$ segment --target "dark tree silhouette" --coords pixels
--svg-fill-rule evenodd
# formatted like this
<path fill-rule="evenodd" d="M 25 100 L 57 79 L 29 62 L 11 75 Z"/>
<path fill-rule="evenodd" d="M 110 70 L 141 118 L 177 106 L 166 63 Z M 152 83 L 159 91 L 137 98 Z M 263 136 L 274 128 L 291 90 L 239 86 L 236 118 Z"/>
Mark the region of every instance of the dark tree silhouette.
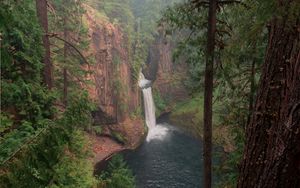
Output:
<path fill-rule="evenodd" d="M 207 52 L 205 74 L 205 80 L 204 103 L 204 158 L 204 188 L 211 188 L 211 177 L 212 151 L 212 109 L 213 87 L 213 80 L 214 54 L 215 44 L 216 22 L 216 16 L 217 0 L 211 0 L 209 3 L 208 27 L 207 42 Z"/>
<path fill-rule="evenodd" d="M 45 51 L 43 59 L 44 65 L 44 82 L 50 90 L 53 86 L 53 83 L 52 66 L 50 58 L 50 44 L 48 34 L 48 25 L 47 6 L 47 0 L 36 0 L 36 7 L 38 19 L 40 24 L 42 28 L 44 33 L 42 38 L 43 44 Z"/>
<path fill-rule="evenodd" d="M 269 40 L 262 72 L 259 89 L 251 118 L 246 130 L 246 144 L 242 163 L 240 169 L 240 175 L 238 183 L 239 188 L 245 187 L 249 188 L 256 187 L 268 187 L 273 188 L 277 187 L 288 188 L 300 187 L 300 88 L 300 37 L 299 33 L 300 23 L 299 11 L 295 11 L 296 4 L 300 2 L 295 0 L 277 1 L 277 7 L 282 15 L 273 17 L 269 25 Z"/>

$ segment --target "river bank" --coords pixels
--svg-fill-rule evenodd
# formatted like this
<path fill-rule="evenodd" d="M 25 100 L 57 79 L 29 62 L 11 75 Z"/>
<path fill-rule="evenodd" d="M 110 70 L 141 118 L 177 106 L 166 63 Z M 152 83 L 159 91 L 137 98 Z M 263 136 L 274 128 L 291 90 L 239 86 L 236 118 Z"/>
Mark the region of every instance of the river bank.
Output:
<path fill-rule="evenodd" d="M 201 187 L 203 179 L 203 174 L 202 141 L 192 136 L 175 125 L 169 124 L 167 119 L 164 117 L 159 117 L 157 125 L 150 130 L 157 134 L 148 135 L 147 140 L 141 144 L 142 145 L 135 150 L 125 152 L 124 156 L 127 164 L 132 171 L 136 179 L 136 187 L 139 188 L 168 187 L 183 187 L 188 188 Z M 214 165 L 219 165 L 220 158 L 214 157 L 213 162 Z M 214 173 L 214 182 L 217 182 L 217 177 Z M 214 152 L 219 152 L 218 148 L 214 147 Z"/>
<path fill-rule="evenodd" d="M 104 162 L 108 160 L 115 154 L 125 150 L 133 150 L 137 148 L 144 140 L 146 136 L 146 129 L 144 123 L 142 119 L 128 119 L 123 122 L 119 124 L 106 126 L 103 127 L 103 131 L 100 135 L 94 134 L 89 134 L 89 138 L 92 145 L 93 155 L 91 159 L 96 170 Z"/>
<path fill-rule="evenodd" d="M 203 100 L 199 97 L 194 97 L 176 105 L 170 113 L 169 112 L 168 118 L 170 123 L 176 125 L 185 130 L 194 136 L 202 140 L 203 138 Z M 231 132 L 230 127 L 221 125 L 218 120 L 218 114 L 214 113 L 213 128 L 213 143 L 219 146 L 222 146 L 225 152 L 229 153 L 235 150 L 234 137 Z"/>

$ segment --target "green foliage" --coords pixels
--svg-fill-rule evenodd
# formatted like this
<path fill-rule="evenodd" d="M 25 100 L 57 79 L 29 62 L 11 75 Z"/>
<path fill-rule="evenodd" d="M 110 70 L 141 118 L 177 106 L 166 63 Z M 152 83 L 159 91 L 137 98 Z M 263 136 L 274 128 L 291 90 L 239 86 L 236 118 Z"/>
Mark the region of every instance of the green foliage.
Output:
<path fill-rule="evenodd" d="M 121 111 L 124 112 L 128 111 L 128 106 L 126 100 L 128 97 L 128 93 L 129 87 L 128 85 L 124 85 L 124 81 L 123 83 L 121 79 L 119 72 L 120 74 L 120 62 L 119 58 L 114 58 L 114 70 L 113 74 L 114 74 L 113 78 L 112 83 L 114 90 L 113 92 L 114 94 L 117 98 L 117 104 Z"/>
<path fill-rule="evenodd" d="M 133 13 L 137 21 L 139 30 L 143 43 L 145 43 L 146 47 L 150 47 L 148 46 L 153 42 L 154 38 L 157 33 L 157 23 L 160 19 L 162 15 L 162 11 L 167 7 L 170 6 L 176 2 L 180 2 L 180 0 L 132 0 L 131 5 Z"/>
<path fill-rule="evenodd" d="M 201 92 L 203 87 L 203 83 L 202 78 L 204 74 L 205 57 L 206 41 L 206 34 L 207 28 L 205 23 L 207 22 L 207 9 L 202 8 L 199 10 L 195 9 L 192 4 L 188 1 L 183 1 L 183 2 L 175 4 L 175 6 L 169 8 L 163 13 L 163 17 L 161 20 L 162 23 L 166 25 L 166 33 L 171 33 L 173 37 L 177 44 L 176 48 L 173 53 L 173 59 L 182 61 L 180 57 L 184 57 L 184 61 L 188 64 L 188 74 L 189 76 L 187 80 L 185 80 L 185 84 L 190 92 L 193 93 Z"/>
<path fill-rule="evenodd" d="M 1 111 L 0 118 L 1 125 L 0 130 L 0 134 L 2 134 L 6 131 L 7 131 L 12 128 L 13 122 L 11 118 L 6 114 L 2 112 Z M 4 138 L 1 138 L 0 143 L 1 141 Z"/>
<path fill-rule="evenodd" d="M 77 92 L 78 93 L 73 93 L 70 97 L 71 101 L 66 110 L 64 113 L 65 114 L 63 119 L 61 120 L 64 121 L 64 124 L 69 124 L 70 128 L 74 128 L 78 127 L 83 129 L 88 127 L 88 125 L 92 123 L 91 120 L 91 116 L 90 112 L 94 110 L 95 110 L 95 104 L 94 104 L 89 101 L 88 94 L 86 91 L 81 92 L 83 93 Z"/>
<path fill-rule="evenodd" d="M 54 170 L 55 176 L 52 180 L 56 183 L 53 186 L 53 184 L 47 187 L 52 188 L 77 188 L 75 187 L 89 188 L 93 187 L 96 183 L 96 181 L 93 177 L 93 167 L 91 163 L 88 160 L 84 159 L 79 159 L 75 158 L 72 156 L 66 156 L 66 155 L 61 159 L 60 163 L 54 166 Z"/>
<path fill-rule="evenodd" d="M 2 79 L 1 81 L 2 97 L 2 101 L 1 105 L 2 109 L 13 109 L 17 112 L 16 116 L 22 120 L 26 120 L 34 122 L 34 123 L 44 118 L 49 118 L 53 113 L 53 108 L 51 108 L 51 104 L 55 97 L 51 92 L 46 93 L 47 91 L 37 82 L 31 82 L 27 83 L 27 81 L 19 78 L 12 83 L 7 80 L 9 79 Z"/>
<path fill-rule="evenodd" d="M 84 187 L 89 188 L 95 185 L 96 181 L 93 175 L 93 168 L 92 164 L 87 157 L 91 156 L 86 148 L 88 144 L 84 136 L 82 131 L 75 131 L 73 134 L 69 144 L 68 145 L 69 151 L 65 153 L 65 154 L 59 162 L 54 167 L 53 177 L 52 181 L 55 182 L 50 186 L 48 186 L 52 188 L 57 187 Z"/>
<path fill-rule="evenodd" d="M 160 90 L 155 90 L 154 88 L 153 93 L 153 99 L 155 104 L 156 116 L 162 115 L 160 114 L 165 110 L 167 106 L 167 102 L 163 99 L 159 91 Z"/>
<path fill-rule="evenodd" d="M 70 92 L 77 92 L 83 85 L 87 85 L 89 83 L 86 79 L 89 72 L 83 68 L 82 64 L 88 61 L 89 64 L 92 64 L 94 59 L 88 56 L 84 60 L 78 52 L 79 51 L 83 54 L 84 51 L 88 49 L 89 45 L 88 34 L 88 29 L 83 21 L 83 15 L 85 12 L 83 5 L 86 0 L 52 0 L 52 4 L 55 8 L 55 12 L 49 15 L 49 32 L 54 33 L 58 33 L 60 38 L 64 39 L 65 41 L 60 40 L 54 37 L 50 38 L 50 42 L 54 45 L 51 46 L 51 59 L 54 66 L 54 84 L 57 89 L 59 97 L 63 99 L 64 93 L 65 81 L 67 81 L 67 94 Z M 62 76 L 65 69 L 67 72 L 67 80 Z M 73 49 L 76 48 L 77 50 Z"/>
<path fill-rule="evenodd" d="M 202 137 L 203 135 L 203 98 L 199 95 L 198 95 L 189 100 L 178 103 L 175 107 L 170 117 L 171 121 L 173 121 L 179 124 L 180 125 L 185 125 L 184 129 L 188 130 L 191 133 L 195 135 L 193 136 Z"/>
<path fill-rule="evenodd" d="M 235 151 L 229 154 L 228 158 L 223 165 L 225 166 L 222 172 L 223 182 L 222 186 L 234 186 L 238 172 L 237 163 L 240 159 L 243 148 L 244 131 L 244 127 L 247 123 L 251 99 L 255 98 L 255 93 L 260 72 L 259 68 L 263 62 L 265 49 L 267 42 L 267 33 L 266 22 L 275 14 L 277 14 L 281 11 L 275 9 L 274 2 L 257 0 L 253 1 L 245 0 L 242 4 L 228 5 L 221 8 L 217 13 L 218 22 L 217 23 L 215 61 L 215 76 L 216 80 L 214 86 L 214 122 L 224 128 L 229 128 L 230 132 L 229 137 L 234 138 Z M 185 82 L 192 94 L 197 93 L 203 89 L 203 79 L 206 46 L 207 9 L 203 7 L 196 9 L 190 1 L 186 1 L 166 10 L 163 17 L 162 22 L 167 24 L 167 29 L 174 33 L 179 31 L 177 48 L 174 53 L 174 58 L 181 60 L 180 57 L 184 57 L 189 66 L 189 79 Z M 190 104 L 187 108 L 180 107 L 174 112 L 181 114 L 189 114 L 194 105 Z M 191 117 L 198 117 L 202 120 L 202 112 Z"/>
<path fill-rule="evenodd" d="M 83 131 L 91 122 L 90 111 L 92 110 L 85 94 L 75 96 L 62 116 L 62 118 L 48 124 L 45 130 L 37 137 L 32 140 L 33 144 L 28 145 L 12 160 L 3 165 L 3 169 L 5 173 L 0 173 L 0 184 L 4 187 L 78 187 L 91 187 L 95 182 L 93 175 L 93 169 L 88 159 L 90 155 L 86 139 L 84 136 Z"/>
<path fill-rule="evenodd" d="M 108 166 L 108 167 L 107 171 L 102 173 L 99 177 L 100 185 L 103 185 L 100 187 L 107 188 L 132 188 L 136 187 L 135 184 L 135 180 L 132 174 L 131 170 L 129 170 L 121 155 L 115 155 L 111 160 Z"/>
<path fill-rule="evenodd" d="M 266 21 L 269 20 L 272 13 L 268 11 L 273 9 L 269 1 L 260 2 L 262 1 L 245 1 L 246 4 L 252 8 L 245 12 L 245 7 L 241 6 L 234 6 L 226 9 L 226 14 L 221 15 L 231 26 L 232 37 L 224 38 L 225 46 L 224 50 L 221 51 L 220 56 L 222 63 L 222 71 L 217 72 L 217 76 L 219 81 L 215 89 L 215 94 L 216 100 L 222 102 L 222 105 L 218 107 L 218 112 L 220 115 L 220 121 L 225 125 L 229 125 L 231 130 L 231 134 L 234 135 L 236 150 L 228 154 L 227 159 L 221 167 L 222 179 L 221 187 L 228 186 L 235 187 L 237 182 L 238 172 L 237 161 L 241 161 L 244 141 L 244 127 L 246 126 L 250 112 L 249 107 L 251 101 L 250 98 L 255 98 L 255 95 L 260 74 L 260 68 L 264 60 L 264 54 L 267 43 L 267 38 Z M 251 75 L 252 69 L 253 69 L 255 74 Z M 254 63 L 254 69 L 251 67 Z M 252 79 L 254 85 L 251 85 Z M 265 6 L 264 10 L 261 9 Z M 244 16 L 238 16 L 242 14 Z"/>
<path fill-rule="evenodd" d="M 105 1 L 88 0 L 89 5 L 90 5 L 96 9 L 105 16 L 98 16 L 101 17 L 108 17 L 111 23 L 114 23 L 115 25 L 120 27 L 125 34 L 124 38 L 126 42 L 125 46 L 129 55 L 128 56 L 128 63 L 130 63 L 133 83 L 133 87 L 137 83 L 141 69 L 145 64 L 147 58 L 149 45 L 150 46 L 153 42 L 157 34 L 157 23 L 160 18 L 162 10 L 169 5 L 180 0 L 162 0 L 103 0 Z"/>
<path fill-rule="evenodd" d="M 102 132 L 102 126 L 101 125 L 99 126 L 92 126 L 92 130 L 96 135 L 100 135 Z"/>
<path fill-rule="evenodd" d="M 13 129 L 13 130 L 5 134 L 1 140 L 0 149 L 0 162 L 1 164 L 5 161 L 10 158 L 10 156 L 17 152 L 20 147 L 28 140 L 30 140 L 33 135 L 34 137 L 36 131 L 34 131 L 34 130 L 31 123 L 26 121 L 25 121 L 20 125 L 19 125 L 17 129 Z"/>
<path fill-rule="evenodd" d="M 103 8 L 106 14 L 111 20 L 113 22 L 119 22 L 124 30 L 127 34 L 131 34 L 127 32 L 129 32 L 132 31 L 134 23 L 134 18 L 133 14 L 131 10 L 130 4 L 130 0 L 105 0 L 103 3 Z"/>
<path fill-rule="evenodd" d="M 128 63 L 130 63 L 132 59 L 132 48 L 135 34 L 134 29 L 134 16 L 131 9 L 130 4 L 130 0 L 104 0 L 100 5 L 101 8 L 98 10 L 104 10 L 105 13 L 112 23 L 113 23 L 119 26 L 125 34 L 125 38 L 126 42 L 125 41 L 124 47 L 126 48 L 129 55 L 128 58 L 129 58 Z"/>
<path fill-rule="evenodd" d="M 135 41 L 134 48 L 133 60 L 131 64 L 132 77 L 136 84 L 139 79 L 140 74 L 141 70 L 145 63 L 146 55 L 146 50 L 145 46 L 143 46 L 141 39 L 141 35 L 139 27 L 139 26 L 140 23 L 138 19 L 138 28 L 136 32 L 136 37 Z"/>
<path fill-rule="evenodd" d="M 111 22 L 119 26 L 126 35 L 125 37 L 126 43 L 126 47 L 128 54 L 128 62 L 131 66 L 132 74 L 133 81 L 136 83 L 138 79 L 141 68 L 145 61 L 146 57 L 146 49 L 141 44 L 140 31 L 135 30 L 136 20 L 134 13 L 132 9 L 130 0 L 106 0 L 101 3 L 102 8 L 108 17 L 110 18 Z"/>
<path fill-rule="evenodd" d="M 111 131 L 111 134 L 114 139 L 121 144 L 125 144 L 127 141 L 126 137 L 120 133 L 116 131 Z"/>
<path fill-rule="evenodd" d="M 194 136 L 198 138 L 203 138 L 203 111 L 204 107 L 203 100 L 203 95 L 199 94 L 194 95 L 194 96 L 187 100 L 177 104 L 170 115 L 170 120 L 175 124 L 182 127 L 185 130 L 190 133 Z M 225 151 L 229 152 L 233 151 L 236 147 L 235 139 L 239 136 L 234 131 L 229 124 L 224 123 L 221 118 L 220 110 L 222 106 L 222 102 L 218 103 L 213 103 L 213 118 L 212 135 L 212 139 L 213 143 L 222 147 Z M 242 129 L 238 129 L 236 131 L 240 130 Z"/>
<path fill-rule="evenodd" d="M 142 108 L 143 107 L 139 106 L 132 112 L 131 113 L 130 115 L 131 119 L 135 119 L 143 117 L 142 116 L 142 111 L 143 113 Z"/>
<path fill-rule="evenodd" d="M 157 25 L 159 20 L 161 16 L 161 11 L 169 5 L 170 5 L 177 1 L 177 0 L 133 0 L 130 2 L 131 10 L 135 18 L 134 22 L 135 26 L 135 34 L 133 40 L 133 47 L 132 70 L 132 76 L 134 81 L 137 81 L 139 79 L 139 75 L 142 68 L 145 64 L 147 57 L 148 53 L 148 49 L 158 36 Z"/>
<path fill-rule="evenodd" d="M 4 1 L 0 9 L 0 32 L 3 38 L 1 42 L 1 109 L 5 111 L 14 111 L 14 116 L 21 121 L 26 120 L 36 122 L 41 119 L 50 117 L 52 113 L 51 104 L 54 98 L 40 85 L 43 65 L 40 61 L 42 57 L 41 40 L 41 32 L 40 32 L 35 13 L 35 4 L 30 1 L 25 1 L 14 3 L 13 4 L 9 1 Z"/>
<path fill-rule="evenodd" d="M 48 118 L 52 117 L 54 110 L 52 103 L 55 98 L 52 92 L 47 91 L 41 84 L 41 78 L 43 66 L 41 62 L 42 56 L 41 36 L 42 34 L 39 27 L 35 11 L 35 4 L 31 1 L 23 1 L 13 2 L 10 0 L 1 1 L 0 14 L 1 52 L 1 120 L 0 163 L 10 158 L 16 152 L 29 140 L 39 132 L 45 125 Z"/>
<path fill-rule="evenodd" d="M 9 79 L 5 81 L 11 82 L 13 78 L 14 79 L 22 79 L 28 82 L 35 82 L 40 80 L 40 72 L 43 66 L 40 61 L 42 53 L 41 42 L 41 31 L 37 21 L 35 10 L 35 4 L 29 0 L 14 2 L 11 0 L 1 0 L 0 15 L 0 32 L 2 36 L 1 47 L 1 79 Z"/>
<path fill-rule="evenodd" d="M 243 130 L 239 128 L 236 128 L 231 131 L 235 135 L 234 139 L 236 148 L 237 149 L 225 155 L 226 160 L 218 167 L 217 168 L 217 173 L 220 178 L 220 183 L 216 186 L 221 188 L 226 187 L 236 187 L 238 176 L 239 166 L 238 168 L 239 163 L 238 163 L 241 159 L 242 157 L 245 140 L 245 134 Z M 224 157 L 224 154 L 220 154 L 223 155 Z"/>
<path fill-rule="evenodd" d="M 41 76 L 43 72 L 42 55 L 42 34 L 37 19 L 35 2 L 27 0 L 23 1 L 3 0 L 0 7 L 1 67 L 1 92 L 0 161 L 1 165 L 0 172 L 0 185 L 5 188 L 24 187 L 91 187 L 96 184 L 93 175 L 93 168 L 89 160 L 91 154 L 83 131 L 91 124 L 91 115 L 94 105 L 89 102 L 87 93 L 77 89 L 71 90 L 67 109 L 59 109 L 61 113 L 57 113 L 53 104 L 54 101 L 58 101 L 59 92 L 54 89 L 50 91 L 43 86 Z M 75 17 L 80 18 L 83 12 L 80 8 L 81 1 L 68 1 L 68 10 L 65 14 L 77 12 L 67 17 L 73 20 L 72 24 L 65 25 L 69 30 L 78 29 L 79 21 Z M 55 41 L 57 49 L 52 50 L 54 54 L 61 54 L 61 43 Z M 57 5 L 56 19 L 60 19 L 64 16 Z M 50 26 L 53 30 L 62 25 L 56 24 L 50 18 Z M 76 69 L 77 72 L 82 72 L 79 62 L 70 72 Z M 74 81 L 70 85 L 74 88 L 79 88 Z M 76 56 L 69 54 L 71 59 L 81 59 Z M 59 55 L 54 55 L 54 60 L 59 60 Z M 80 41 L 81 47 L 88 44 Z M 82 34 L 82 30 L 75 30 Z"/>

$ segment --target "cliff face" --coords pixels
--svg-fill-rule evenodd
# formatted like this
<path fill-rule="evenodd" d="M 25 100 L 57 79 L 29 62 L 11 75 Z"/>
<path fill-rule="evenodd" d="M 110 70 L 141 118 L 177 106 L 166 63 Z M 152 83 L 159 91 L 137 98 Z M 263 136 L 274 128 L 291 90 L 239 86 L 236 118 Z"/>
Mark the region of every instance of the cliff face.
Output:
<path fill-rule="evenodd" d="M 89 92 L 90 97 L 97 105 L 97 110 L 93 113 L 96 123 L 103 124 L 113 124 L 122 122 L 133 112 L 142 106 L 141 101 L 140 90 L 137 85 L 133 82 L 131 65 L 129 61 L 131 56 L 127 36 L 120 27 L 109 22 L 109 19 L 90 6 L 85 6 L 86 11 L 84 21 L 88 29 L 88 33 L 90 41 L 90 48 L 85 54 L 93 58 L 95 62 L 85 68 L 91 72 L 87 78 L 92 83 L 86 87 Z M 172 60 L 172 44 L 164 40 L 157 40 L 151 48 L 148 60 L 151 63 L 156 62 L 155 71 L 159 65 L 154 86 L 165 100 L 171 103 L 175 103 L 179 100 L 187 98 L 187 93 L 182 83 L 186 74 L 186 68 L 182 65 L 176 65 Z"/>
<path fill-rule="evenodd" d="M 126 117 L 138 107 L 140 103 L 140 92 L 136 85 L 133 85 L 129 60 L 130 55 L 126 43 L 127 45 L 126 37 L 119 27 L 112 24 L 102 18 L 100 18 L 96 10 L 86 5 L 86 11 L 85 18 L 87 26 L 90 39 L 90 49 L 87 53 L 95 59 L 94 63 L 88 67 L 87 67 L 91 73 L 88 77 L 88 80 L 92 83 L 87 88 L 89 92 L 91 99 L 97 103 L 97 110 L 94 114 L 94 117 L 97 123 L 116 123 L 124 121 Z"/>
<path fill-rule="evenodd" d="M 172 43 L 166 40 L 162 40 L 154 47 L 158 49 L 158 70 L 155 83 L 154 85 L 156 89 L 160 92 L 161 96 L 171 104 L 186 99 L 188 96 L 187 90 L 185 88 L 183 82 L 185 79 L 187 75 L 187 68 L 184 63 L 176 64 L 173 62 L 172 57 L 172 51 L 173 47 Z"/>

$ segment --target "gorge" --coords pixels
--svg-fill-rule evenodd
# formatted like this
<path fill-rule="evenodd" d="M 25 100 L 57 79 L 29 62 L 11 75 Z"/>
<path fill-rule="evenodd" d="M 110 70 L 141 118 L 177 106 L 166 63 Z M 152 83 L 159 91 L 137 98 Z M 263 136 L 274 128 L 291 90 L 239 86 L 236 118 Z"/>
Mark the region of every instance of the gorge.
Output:
<path fill-rule="evenodd" d="M 197 0 L 0 0 L 0 107 L 0 188 L 154 188 L 161 187 L 183 188 L 210 187 L 231 188 L 300 188 L 300 18 L 300 2 L 296 0 L 245 0 L 241 1 L 219 0 L 201 1 Z"/>

